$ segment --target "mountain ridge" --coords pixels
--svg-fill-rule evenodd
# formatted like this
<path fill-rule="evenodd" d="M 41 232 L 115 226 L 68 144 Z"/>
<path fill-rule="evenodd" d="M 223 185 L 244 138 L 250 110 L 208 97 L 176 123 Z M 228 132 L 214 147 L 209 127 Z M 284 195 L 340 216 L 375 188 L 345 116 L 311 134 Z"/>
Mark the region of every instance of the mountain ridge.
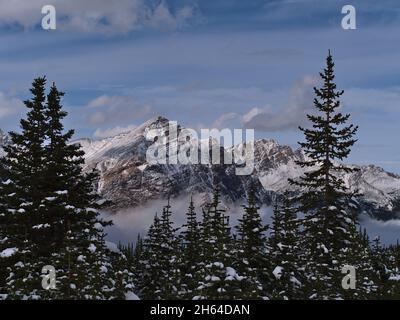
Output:
<path fill-rule="evenodd" d="M 272 139 L 263 139 L 255 140 L 255 168 L 252 176 L 235 176 L 235 165 L 204 165 L 200 164 L 184 165 L 153 165 L 146 163 L 145 151 L 152 142 L 145 139 L 144 135 L 146 131 L 155 128 L 160 128 L 167 125 L 168 119 L 159 116 L 148 121 L 133 130 L 108 138 L 96 140 L 76 140 L 75 143 L 80 143 L 86 153 L 86 168 L 97 168 L 101 173 L 99 189 L 102 194 L 117 202 L 124 198 L 122 206 L 142 204 L 151 199 L 162 198 L 188 193 L 199 192 L 211 192 L 215 181 L 218 181 L 224 196 L 230 201 L 245 200 L 246 190 L 250 184 L 255 184 L 260 189 L 258 195 L 261 203 L 271 204 L 275 194 L 280 194 L 287 190 L 296 191 L 287 182 L 288 178 L 297 178 L 305 171 L 294 163 L 299 160 L 303 160 L 306 156 L 300 148 L 296 149 L 283 145 Z M 359 190 L 364 194 L 363 198 L 368 206 L 377 210 L 393 211 L 397 208 L 400 198 L 400 176 L 386 171 L 382 168 L 372 165 L 348 165 L 360 169 L 357 172 L 341 176 L 352 191 Z M 239 148 L 241 144 L 225 149 L 221 146 L 221 157 L 224 152 Z M 126 193 L 125 187 L 129 195 L 119 196 L 115 192 Z M 128 196 L 132 197 L 131 201 L 126 200 Z"/>
<path fill-rule="evenodd" d="M 279 144 L 276 140 L 263 138 L 254 141 L 254 170 L 252 175 L 244 176 L 235 175 L 236 164 L 220 164 L 216 165 L 202 164 L 149 164 L 146 159 L 146 150 L 154 142 L 146 140 L 145 134 L 152 129 L 168 128 L 169 119 L 158 115 L 135 128 L 111 137 L 99 139 L 83 138 L 74 140 L 70 143 L 80 144 L 85 154 L 85 170 L 97 169 L 100 173 L 98 184 L 98 190 L 104 198 L 110 200 L 113 204 L 110 209 L 115 210 L 142 205 L 151 200 L 197 193 L 206 195 L 211 193 L 217 182 L 227 203 L 244 201 L 250 185 L 254 185 L 257 191 L 257 196 L 261 204 L 270 205 L 276 196 L 286 191 L 298 192 L 288 182 L 288 178 L 296 179 L 305 172 L 295 162 L 307 158 L 303 150 Z M 387 172 L 382 168 L 372 164 L 370 165 L 348 165 L 360 169 L 354 173 L 341 175 L 347 186 L 353 191 L 360 190 L 363 194 L 364 210 L 378 218 L 397 217 L 400 211 L 400 176 L 394 173 Z M 243 146 L 239 144 L 225 149 L 219 144 L 221 160 L 225 152 L 230 152 Z M 0 131 L 0 145 L 10 142 L 7 135 Z M 178 124 L 178 131 L 183 128 Z"/>

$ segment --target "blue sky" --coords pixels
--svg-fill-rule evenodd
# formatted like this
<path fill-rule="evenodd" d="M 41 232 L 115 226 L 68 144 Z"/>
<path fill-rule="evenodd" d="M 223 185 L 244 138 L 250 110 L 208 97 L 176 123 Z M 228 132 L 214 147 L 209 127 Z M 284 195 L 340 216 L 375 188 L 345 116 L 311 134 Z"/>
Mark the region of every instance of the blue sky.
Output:
<path fill-rule="evenodd" d="M 27 98 L 30 84 L 34 77 L 45 75 L 67 93 L 63 102 L 70 114 L 66 125 L 75 128 L 77 137 L 103 137 L 137 125 L 156 115 L 163 115 L 193 129 L 220 127 L 239 128 L 243 126 L 256 128 L 256 137 L 269 137 L 294 147 L 301 137 L 296 129 L 298 125 L 305 125 L 305 113 L 312 110 L 312 87 L 318 84 L 318 73 L 324 65 L 327 52 L 331 49 L 335 60 L 338 87 L 345 90 L 343 98 L 343 110 L 352 114 L 352 121 L 360 126 L 359 140 L 349 160 L 354 163 L 379 165 L 388 170 L 400 173 L 400 144 L 399 139 L 400 63 L 400 5 L 398 1 L 283 0 L 279 1 L 207 0 L 171 1 L 121 0 L 113 2 L 106 0 L 79 1 L 75 0 L 15 0 L 11 6 L 8 0 L 0 0 L 0 128 L 7 130 L 18 130 L 18 120 L 25 112 L 21 100 Z M 41 28 L 41 6 L 52 3 L 57 11 L 57 29 L 49 31 Z M 343 30 L 341 26 L 341 9 L 346 3 L 356 7 L 357 30 Z"/>

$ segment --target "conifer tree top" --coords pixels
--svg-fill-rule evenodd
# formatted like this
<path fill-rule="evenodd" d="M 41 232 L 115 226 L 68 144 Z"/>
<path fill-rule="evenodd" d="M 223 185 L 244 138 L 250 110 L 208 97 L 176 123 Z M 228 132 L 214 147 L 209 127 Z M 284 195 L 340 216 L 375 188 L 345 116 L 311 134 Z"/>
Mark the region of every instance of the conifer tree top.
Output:
<path fill-rule="evenodd" d="M 323 190 L 327 195 L 331 193 L 347 191 L 343 181 L 335 175 L 335 172 L 350 172 L 355 170 L 338 163 L 336 161 L 342 161 L 349 155 L 351 148 L 357 140 L 354 137 L 359 127 L 350 124 L 346 124 L 350 117 L 350 114 L 343 114 L 340 110 L 341 104 L 339 98 L 344 94 L 343 90 L 338 90 L 334 80 L 334 63 L 330 50 L 326 60 L 326 66 L 320 74 L 323 83 L 320 88 L 314 87 L 315 97 L 314 101 L 315 113 L 306 115 L 312 125 L 308 128 L 299 127 L 304 134 L 305 142 L 298 142 L 308 157 L 303 161 L 299 161 L 296 163 L 302 167 L 318 167 L 318 169 L 307 173 L 298 181 L 290 180 L 290 183 L 303 187 Z"/>

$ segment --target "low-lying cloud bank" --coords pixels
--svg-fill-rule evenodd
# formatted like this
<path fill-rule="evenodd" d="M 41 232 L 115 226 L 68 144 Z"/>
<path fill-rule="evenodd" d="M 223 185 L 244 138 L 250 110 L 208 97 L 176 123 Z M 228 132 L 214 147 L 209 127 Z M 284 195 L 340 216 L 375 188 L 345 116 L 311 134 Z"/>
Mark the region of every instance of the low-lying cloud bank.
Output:
<path fill-rule="evenodd" d="M 156 213 L 160 215 L 163 207 L 168 203 L 164 200 L 154 200 L 143 206 L 122 210 L 115 214 L 103 213 L 104 218 L 113 221 L 114 225 L 105 229 L 108 235 L 107 239 L 117 244 L 120 240 L 122 243 L 131 242 L 135 242 L 138 234 L 144 236 L 152 222 Z M 189 203 L 189 196 L 182 196 L 171 200 L 172 220 L 177 228 L 181 226 L 186 222 L 186 214 Z M 235 204 L 226 204 L 230 218 L 230 224 L 233 228 L 237 223 L 238 218 L 242 217 L 243 211 L 240 203 Z M 271 224 L 272 208 L 264 205 L 260 210 L 264 223 Z M 198 220 L 200 220 L 202 214 L 201 203 L 204 203 L 204 195 L 193 196 L 196 209 Z"/>
<path fill-rule="evenodd" d="M 366 228 L 371 240 L 378 236 L 379 236 L 383 244 L 389 244 L 396 243 L 400 238 L 400 219 L 396 220 L 380 221 L 366 216 L 362 216 L 360 220 L 361 226 Z"/>
<path fill-rule="evenodd" d="M 138 234 L 144 236 L 152 222 L 155 214 L 161 214 L 163 206 L 167 204 L 165 200 L 154 200 L 146 205 L 122 210 L 115 214 L 103 213 L 104 218 L 113 221 L 114 225 L 106 229 L 107 234 L 107 239 L 115 243 L 122 242 L 122 243 L 135 242 Z M 400 239 L 400 220 L 379 221 L 363 215 L 360 219 L 361 226 L 366 228 L 371 240 L 378 235 L 381 239 L 382 243 L 387 244 L 396 243 L 397 239 Z M 172 219 L 176 227 L 182 226 L 185 222 L 185 215 L 189 202 L 189 198 L 182 196 L 171 201 Z M 234 226 L 237 225 L 237 220 L 243 215 L 243 209 L 240 203 L 227 205 L 230 218 L 230 224 L 234 232 Z M 259 209 L 264 223 L 270 225 L 273 211 L 273 208 L 269 206 L 264 206 Z M 204 202 L 203 196 L 195 196 L 194 199 L 198 219 L 201 219 L 201 208 L 200 204 Z"/>

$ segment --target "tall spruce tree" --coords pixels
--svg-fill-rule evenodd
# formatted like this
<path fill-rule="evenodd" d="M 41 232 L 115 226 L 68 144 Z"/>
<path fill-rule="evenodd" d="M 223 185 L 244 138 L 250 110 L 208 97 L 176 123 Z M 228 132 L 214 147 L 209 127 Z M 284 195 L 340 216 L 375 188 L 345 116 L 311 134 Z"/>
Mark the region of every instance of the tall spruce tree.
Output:
<path fill-rule="evenodd" d="M 7 298 L 6 291 L 6 279 L 8 276 L 9 272 L 8 268 L 9 264 L 9 257 L 12 252 L 10 246 L 9 238 L 7 236 L 9 227 L 12 222 L 12 217 L 8 211 L 8 207 L 7 204 L 0 200 L 0 300 Z M 0 199 L 4 199 L 7 195 L 12 193 L 11 182 L 8 171 L 0 160 Z"/>
<path fill-rule="evenodd" d="M 335 161 L 343 161 L 349 154 L 355 142 L 354 136 L 358 128 L 352 124 L 346 125 L 351 115 L 340 113 L 340 99 L 343 92 L 337 90 L 334 81 L 334 63 L 330 51 L 326 60 L 326 68 L 320 73 L 323 83 L 322 88 L 314 88 L 315 96 L 314 103 L 316 114 L 306 115 L 313 126 L 309 129 L 300 127 L 307 141 L 299 143 L 306 155 L 305 159 L 296 163 L 306 170 L 304 174 L 299 180 L 290 180 L 290 183 L 298 187 L 302 192 L 299 198 L 299 210 L 304 213 L 304 245 L 306 260 L 306 274 L 308 278 L 307 293 L 309 298 L 316 299 L 327 299 L 342 298 L 341 289 L 341 280 L 343 276 L 340 271 L 344 264 L 348 264 L 348 258 L 354 233 L 355 218 L 349 209 L 350 196 L 349 191 L 339 174 L 351 172 L 355 170 Z"/>
<path fill-rule="evenodd" d="M 138 235 L 135 247 L 130 249 L 129 248 L 123 250 L 122 252 L 127 251 L 130 253 L 127 255 L 131 257 L 127 259 L 130 267 L 130 269 L 133 273 L 134 277 L 134 283 L 137 284 L 142 276 L 142 271 L 143 273 L 141 262 L 143 258 L 144 246 L 142 237 L 141 237 L 139 233 Z"/>
<path fill-rule="evenodd" d="M 197 268 L 200 262 L 199 249 L 201 245 L 200 242 L 200 228 L 199 223 L 197 220 L 193 198 L 191 197 L 189 206 L 186 215 L 186 224 L 183 226 L 185 230 L 182 233 L 182 246 L 183 246 L 180 260 L 181 264 L 182 290 L 182 294 L 184 298 L 189 299 L 193 298 L 193 292 L 197 285 L 199 279 L 195 278 Z"/>
<path fill-rule="evenodd" d="M 139 264 L 141 272 L 141 277 L 137 281 L 138 293 L 141 299 L 150 300 L 158 300 L 162 299 L 162 283 L 160 283 L 159 278 L 162 268 L 162 262 L 160 261 L 161 255 L 162 228 L 160 220 L 156 214 L 146 236 L 143 241 L 143 250 Z"/>
<path fill-rule="evenodd" d="M 43 252 L 40 240 L 40 234 L 39 229 L 48 225 L 41 224 L 44 211 L 42 203 L 46 196 L 45 184 L 46 156 L 44 145 L 46 138 L 46 130 L 47 126 L 45 114 L 45 87 L 46 81 L 44 77 L 35 79 L 30 90 L 33 97 L 23 103 L 28 109 L 27 118 L 20 121 L 22 133 L 9 132 L 11 143 L 3 147 L 6 154 L 1 160 L 6 179 L 2 184 L 0 197 L 2 205 L 2 240 L 0 246 L 0 256 L 1 269 L 6 271 L 6 287 L 9 298 L 39 298 L 38 292 L 41 287 L 41 262 L 38 258 Z"/>
<path fill-rule="evenodd" d="M 6 222 L 5 232 L 8 241 L 6 250 L 15 252 L 6 261 L 9 274 L 6 280 L 9 298 L 44 299 L 95 299 L 124 298 L 125 287 L 131 288 L 131 279 L 123 261 L 124 257 L 118 253 L 109 250 L 104 239 L 103 227 L 109 224 L 100 219 L 96 201 L 99 199 L 94 190 L 95 173 L 82 173 L 83 154 L 79 146 L 68 143 L 73 134 L 72 130 L 63 133 L 64 129 L 61 121 L 66 115 L 61 106 L 62 94 L 53 83 L 46 100 L 45 91 L 46 78 L 39 78 L 34 81 L 32 89 L 33 99 L 24 102 L 30 110 L 26 120 L 21 120 L 22 134 L 11 133 L 11 144 L 5 147 L 6 157 L 1 161 L 9 179 L 6 185 L 7 192 L 1 194 L 6 210 L 5 218 Z M 42 268 L 47 265 L 54 266 L 56 273 L 56 289 L 45 290 L 42 286 Z"/>
<path fill-rule="evenodd" d="M 356 231 L 356 226 L 352 231 L 352 237 L 347 259 L 348 265 L 355 268 L 356 274 L 355 281 L 356 285 L 354 289 L 342 290 L 341 294 L 344 299 L 363 299 L 363 300 L 377 297 L 377 287 L 378 279 L 374 271 L 373 264 L 373 255 L 369 244 L 365 242 L 366 235 Z"/>
<path fill-rule="evenodd" d="M 201 223 L 201 243 L 200 252 L 201 262 L 198 267 L 196 278 L 200 279 L 198 286 L 194 291 L 193 299 L 240 299 L 242 295 L 245 277 L 239 274 L 234 268 L 234 263 L 236 252 L 229 225 L 229 218 L 225 213 L 227 209 L 221 208 L 220 191 L 217 186 L 214 191 L 213 200 L 203 210 L 203 220 Z"/>
<path fill-rule="evenodd" d="M 69 129 L 65 134 L 62 120 L 68 114 L 62 110 L 61 99 L 64 94 L 53 84 L 48 95 L 46 113 L 48 121 L 48 143 L 45 147 L 47 152 L 47 187 L 48 195 L 45 205 L 47 212 L 47 219 L 58 217 L 53 223 L 55 231 L 62 235 L 62 239 L 57 238 L 62 249 L 61 263 L 67 274 L 66 281 L 61 284 L 70 295 L 65 298 L 102 299 L 109 298 L 124 298 L 125 286 L 129 289 L 131 288 L 131 276 L 126 268 L 126 259 L 123 255 L 109 250 L 104 239 L 103 227 L 112 224 L 101 219 L 98 212 L 99 206 L 97 202 L 99 198 L 94 189 L 97 177 L 96 172 L 82 173 L 82 166 L 84 162 L 83 153 L 78 145 L 69 143 L 74 131 Z M 67 246 L 63 245 L 62 241 L 66 241 Z"/>
<path fill-rule="evenodd" d="M 243 217 L 239 221 L 237 228 L 238 232 L 238 250 L 235 265 L 240 274 L 246 277 L 246 281 L 248 286 L 243 288 L 242 298 L 255 299 L 260 299 L 264 297 L 270 297 L 271 284 L 272 280 L 271 275 L 270 251 L 267 244 L 267 239 L 265 234 L 269 227 L 263 224 L 259 211 L 254 186 L 251 186 L 248 195 L 248 201 L 247 205 L 243 205 L 244 211 Z"/>
<path fill-rule="evenodd" d="M 178 259 L 178 240 L 171 218 L 170 203 L 168 199 L 168 204 L 164 207 L 160 219 L 156 213 L 153 223 L 150 227 L 148 233 L 143 242 L 143 251 L 141 255 L 140 265 L 141 277 L 137 280 L 140 297 L 144 299 L 154 299 L 158 300 L 165 299 L 174 299 L 178 297 L 181 285 L 180 268 L 180 263 Z"/>
<path fill-rule="evenodd" d="M 300 233 L 299 222 L 297 217 L 297 213 L 291 201 L 288 192 L 281 199 L 277 199 L 272 219 L 272 226 L 269 241 L 271 253 L 270 255 L 273 266 L 274 279 L 271 292 L 272 299 L 300 299 L 305 297 L 302 295 L 303 269 L 303 262 L 301 258 L 302 254 L 300 246 Z"/>
<path fill-rule="evenodd" d="M 396 300 L 400 299 L 400 250 L 399 241 L 397 241 L 397 244 L 390 245 L 387 249 L 388 265 L 388 269 L 387 271 L 389 275 L 389 288 L 387 298 L 392 299 L 396 299 Z"/>
<path fill-rule="evenodd" d="M 171 220 L 171 210 L 170 199 L 168 199 L 168 203 L 163 209 L 160 221 L 161 223 L 161 250 L 159 259 L 160 259 L 161 268 L 159 276 L 159 279 L 161 290 L 160 294 L 162 299 L 173 299 L 177 298 L 182 286 L 181 281 L 180 264 L 178 252 L 179 246 L 179 240 L 176 235 L 177 229 L 174 228 L 174 224 Z"/>
<path fill-rule="evenodd" d="M 379 236 L 376 236 L 373 240 L 372 246 L 371 251 L 372 249 L 372 265 L 374 270 L 378 285 L 376 292 L 376 298 L 381 299 L 385 299 L 390 297 L 393 292 L 391 292 L 390 274 L 388 266 L 389 262 L 388 251 L 382 246 L 381 241 Z"/>

